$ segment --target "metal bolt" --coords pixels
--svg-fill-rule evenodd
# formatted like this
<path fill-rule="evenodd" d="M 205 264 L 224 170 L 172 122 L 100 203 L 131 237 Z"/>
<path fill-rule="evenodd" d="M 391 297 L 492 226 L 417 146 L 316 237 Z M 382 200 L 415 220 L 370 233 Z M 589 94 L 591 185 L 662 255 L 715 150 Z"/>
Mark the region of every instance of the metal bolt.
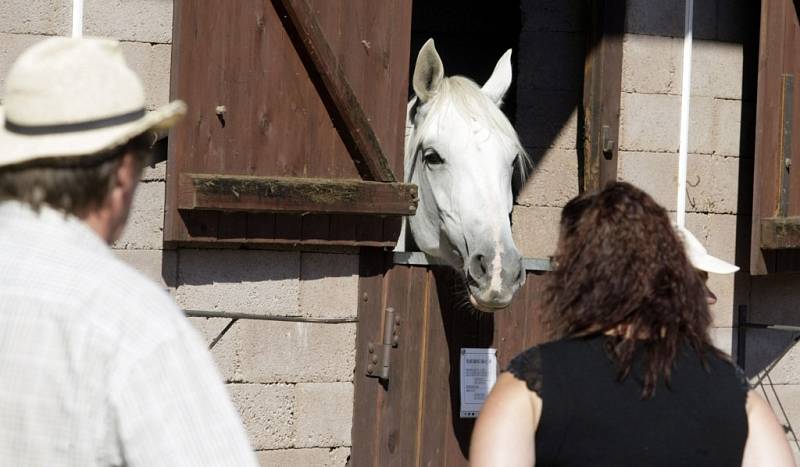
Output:
<path fill-rule="evenodd" d="M 362 297 L 363 301 L 366 302 L 368 301 L 368 294 L 365 292 Z"/>
<path fill-rule="evenodd" d="M 369 374 L 373 374 L 375 366 L 371 364 L 367 366 L 367 373 Z"/>
<path fill-rule="evenodd" d="M 377 356 L 375 355 L 373 355 L 371 359 L 371 362 L 374 364 L 376 364 L 378 360 Z"/>
<path fill-rule="evenodd" d="M 215 111 L 216 115 L 223 115 L 226 111 L 227 110 L 225 105 L 219 105 L 215 107 Z"/>
<path fill-rule="evenodd" d="M 393 341 L 392 341 L 395 346 L 399 344 L 399 337 L 398 335 L 394 335 L 393 337 Z"/>
<path fill-rule="evenodd" d="M 400 324 L 400 318 L 399 316 L 395 316 L 395 326 L 399 326 Z"/>
<path fill-rule="evenodd" d="M 368 351 L 370 354 L 374 353 L 375 349 L 374 350 L 374 346 L 371 342 L 368 346 Z"/>
<path fill-rule="evenodd" d="M 792 163 L 791 159 L 789 158 L 785 158 L 785 161 L 784 161 L 786 169 L 789 169 L 791 167 Z"/>

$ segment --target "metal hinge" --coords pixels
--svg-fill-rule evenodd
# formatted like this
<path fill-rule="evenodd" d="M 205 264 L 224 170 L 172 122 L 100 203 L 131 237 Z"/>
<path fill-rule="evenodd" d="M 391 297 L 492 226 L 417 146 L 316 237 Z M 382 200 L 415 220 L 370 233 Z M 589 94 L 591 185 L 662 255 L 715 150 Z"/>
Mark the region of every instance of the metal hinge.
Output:
<path fill-rule="evenodd" d="M 383 330 L 383 337 L 381 343 L 369 343 L 367 355 L 368 361 L 366 373 L 368 377 L 375 377 L 388 382 L 391 359 L 391 349 L 398 346 L 400 318 L 395 313 L 395 309 L 389 306 L 385 310 L 385 316 Z"/>

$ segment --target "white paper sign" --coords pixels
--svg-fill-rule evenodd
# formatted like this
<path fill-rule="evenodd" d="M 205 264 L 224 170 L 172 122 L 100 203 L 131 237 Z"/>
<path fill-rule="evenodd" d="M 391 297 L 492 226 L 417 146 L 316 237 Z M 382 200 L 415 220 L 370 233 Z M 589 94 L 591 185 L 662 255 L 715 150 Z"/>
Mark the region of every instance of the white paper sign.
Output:
<path fill-rule="evenodd" d="M 462 348 L 460 357 L 460 418 L 476 418 L 489 392 L 495 383 L 497 376 L 497 369 L 496 348 Z"/>

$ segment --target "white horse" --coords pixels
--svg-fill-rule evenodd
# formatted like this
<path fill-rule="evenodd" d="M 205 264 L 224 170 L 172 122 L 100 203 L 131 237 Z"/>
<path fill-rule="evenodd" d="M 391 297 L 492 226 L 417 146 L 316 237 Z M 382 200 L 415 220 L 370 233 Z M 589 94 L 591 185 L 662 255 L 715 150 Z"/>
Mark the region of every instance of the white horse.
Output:
<path fill-rule="evenodd" d="M 525 279 L 522 257 L 513 241 L 509 216 L 513 206 L 512 179 L 515 164 L 521 164 L 525 170 L 531 164 L 513 127 L 500 109 L 503 97 L 512 83 L 511 49 L 500 58 L 490 78 L 482 87 L 462 76 L 445 77 L 442 62 L 435 48 L 433 40 L 429 39 L 419 52 L 413 77 L 413 86 L 416 96 L 408 103 L 405 143 L 405 181 L 419 186 L 419 202 L 416 214 L 407 219 L 414 242 L 422 251 L 462 272 L 466 281 L 470 302 L 481 311 L 493 311 L 507 307 Z"/>

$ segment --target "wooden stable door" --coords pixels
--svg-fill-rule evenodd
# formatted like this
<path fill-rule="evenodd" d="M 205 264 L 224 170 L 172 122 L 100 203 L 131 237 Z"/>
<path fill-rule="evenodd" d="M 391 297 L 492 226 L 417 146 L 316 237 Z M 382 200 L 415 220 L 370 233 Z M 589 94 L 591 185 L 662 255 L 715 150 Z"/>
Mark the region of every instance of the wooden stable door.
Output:
<path fill-rule="evenodd" d="M 492 314 L 478 313 L 466 301 L 461 279 L 448 267 L 392 264 L 392 254 L 363 250 L 359 291 L 360 298 L 351 465 L 355 467 L 380 466 L 466 466 L 470 440 L 475 418 L 460 418 L 459 362 L 461 348 L 496 348 L 499 368 L 504 368 L 514 355 L 543 340 L 537 307 L 543 276 L 529 271 L 524 288 L 520 290 L 510 309 Z M 395 346 L 391 350 L 388 382 L 368 375 L 377 371 L 381 360 L 375 357 L 386 327 L 387 307 L 395 310 L 392 323 Z"/>
<path fill-rule="evenodd" d="M 188 102 L 188 115 L 170 134 L 164 238 L 166 243 L 373 246 L 394 246 L 399 232 L 400 216 L 413 213 L 416 206 L 416 186 L 402 184 L 403 144 L 410 41 L 411 0 L 231 0 L 212 2 L 175 0 L 174 15 L 171 96 Z"/>

